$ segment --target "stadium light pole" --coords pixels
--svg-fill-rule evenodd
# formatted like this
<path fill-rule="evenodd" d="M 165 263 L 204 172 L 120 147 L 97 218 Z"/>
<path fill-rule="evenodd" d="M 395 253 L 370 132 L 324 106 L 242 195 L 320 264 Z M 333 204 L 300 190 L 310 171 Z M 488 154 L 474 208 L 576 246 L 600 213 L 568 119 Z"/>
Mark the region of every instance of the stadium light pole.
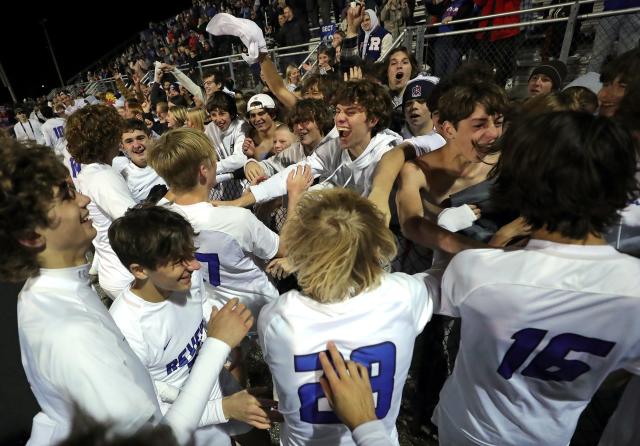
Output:
<path fill-rule="evenodd" d="M 42 25 L 47 42 L 53 61 L 55 67 L 58 75 L 61 86 L 64 87 L 65 85 L 57 61 L 47 30 L 46 25 L 47 18 L 42 18 L 39 23 Z"/>
<path fill-rule="evenodd" d="M 7 76 L 2 65 L 2 63 L 0 63 L 0 81 L 2 81 L 3 85 L 8 89 L 14 103 L 18 102 L 15 94 Z"/>

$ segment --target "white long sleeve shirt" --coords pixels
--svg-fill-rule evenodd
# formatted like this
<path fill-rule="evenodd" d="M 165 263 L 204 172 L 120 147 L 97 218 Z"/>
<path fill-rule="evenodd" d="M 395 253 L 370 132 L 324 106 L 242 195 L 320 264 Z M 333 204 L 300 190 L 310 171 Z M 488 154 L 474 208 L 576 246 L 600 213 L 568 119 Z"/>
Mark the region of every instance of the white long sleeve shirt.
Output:
<path fill-rule="evenodd" d="M 402 137 L 396 133 L 387 129 L 380 132 L 374 136 L 362 154 L 357 158 L 352 160 L 348 151 L 340 147 L 337 132 L 333 135 L 334 129 L 321 143 L 311 155 L 299 163 L 290 166 L 262 183 L 250 187 L 257 204 L 287 194 L 286 184 L 287 178 L 290 171 L 300 165 L 307 165 L 311 167 L 314 178 L 319 178 L 321 183 L 342 187 L 349 188 L 364 196 L 369 194 L 374 173 L 377 163 L 384 154 L 402 141 Z"/>
<path fill-rule="evenodd" d="M 245 139 L 246 125 L 245 121 L 238 119 L 232 121 L 227 130 L 222 131 L 212 122 L 205 127 L 205 133 L 212 141 L 218 155 L 219 159 L 216 170 L 216 174 L 227 173 L 231 173 L 238 169 L 243 167 L 247 159 L 246 155 L 242 152 L 242 147 Z"/>

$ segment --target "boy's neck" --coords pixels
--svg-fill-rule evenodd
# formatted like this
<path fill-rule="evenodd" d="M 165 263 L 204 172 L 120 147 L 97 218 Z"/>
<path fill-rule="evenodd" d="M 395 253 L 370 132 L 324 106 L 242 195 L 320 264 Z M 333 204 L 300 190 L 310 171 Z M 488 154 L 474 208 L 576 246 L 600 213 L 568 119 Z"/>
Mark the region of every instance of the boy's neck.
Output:
<path fill-rule="evenodd" d="M 433 122 L 430 120 L 423 125 L 423 126 L 415 128 L 409 126 L 411 132 L 413 136 L 421 136 L 426 135 L 432 132 L 434 127 Z"/>
<path fill-rule="evenodd" d="M 372 138 L 373 137 L 369 134 L 367 138 L 366 138 L 358 144 L 354 145 L 354 147 L 348 148 L 348 151 L 352 160 L 358 159 L 357 158 L 361 155 L 362 155 L 370 143 Z"/>
<path fill-rule="evenodd" d="M 545 240 L 557 243 L 577 245 L 607 245 L 606 241 L 601 234 L 593 234 L 589 233 L 584 239 L 573 239 L 562 235 L 558 232 L 550 232 L 545 227 L 532 232 L 531 237 L 533 239 Z"/>
<path fill-rule="evenodd" d="M 177 191 L 172 189 L 174 196 L 173 200 L 175 204 L 182 205 L 190 205 L 209 201 L 209 188 L 205 185 L 199 185 L 194 188 L 190 190 L 186 191 Z"/>
<path fill-rule="evenodd" d="M 46 250 L 38 255 L 38 263 L 40 268 L 49 269 L 55 269 L 70 268 L 87 264 L 86 254 L 88 247 L 80 251 L 74 252 L 54 252 Z"/>
<path fill-rule="evenodd" d="M 170 294 L 170 291 L 161 290 L 155 286 L 151 280 L 140 280 L 136 279 L 132 287 L 131 288 L 131 292 L 138 297 L 148 302 L 153 303 L 159 303 L 163 302 L 167 299 Z"/>

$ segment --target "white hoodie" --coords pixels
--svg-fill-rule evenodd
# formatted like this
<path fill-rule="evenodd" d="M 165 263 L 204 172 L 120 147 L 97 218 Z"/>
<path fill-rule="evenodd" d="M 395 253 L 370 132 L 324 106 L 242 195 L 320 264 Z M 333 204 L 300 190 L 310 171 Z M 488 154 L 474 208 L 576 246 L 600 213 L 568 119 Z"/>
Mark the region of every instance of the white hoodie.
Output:
<path fill-rule="evenodd" d="M 250 188 L 257 202 L 260 203 L 287 194 L 286 183 L 289 172 L 299 166 L 310 165 L 314 178 L 319 178 L 320 182 L 326 185 L 349 188 L 364 196 L 369 194 L 374 173 L 377 163 L 384 154 L 402 141 L 402 137 L 389 129 L 381 131 L 372 138 L 369 144 L 358 158 L 352 160 L 347 149 L 341 149 L 337 135 L 324 139 L 312 154 L 304 160 L 296 164 L 290 166 L 263 182 Z"/>
<path fill-rule="evenodd" d="M 247 159 L 246 155 L 243 153 L 242 148 L 245 138 L 245 121 L 238 119 L 234 119 L 230 124 L 227 130 L 222 131 L 212 122 L 206 126 L 205 131 L 212 141 L 220 160 L 217 164 L 216 172 L 219 174 L 224 173 L 231 173 L 238 169 L 243 167 Z"/>

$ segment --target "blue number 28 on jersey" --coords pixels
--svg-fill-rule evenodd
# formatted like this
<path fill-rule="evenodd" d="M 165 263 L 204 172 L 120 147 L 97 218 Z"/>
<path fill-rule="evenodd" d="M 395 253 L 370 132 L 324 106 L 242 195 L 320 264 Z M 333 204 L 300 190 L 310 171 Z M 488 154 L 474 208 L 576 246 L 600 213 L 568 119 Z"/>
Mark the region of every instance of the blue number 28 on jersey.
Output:
<path fill-rule="evenodd" d="M 367 367 L 373 394 L 377 394 L 376 415 L 378 419 L 384 418 L 390 410 L 393 392 L 396 363 L 396 347 L 391 341 L 374 345 L 361 347 L 351 352 L 350 359 Z M 325 396 L 319 382 L 305 384 L 299 387 L 298 392 L 301 404 L 300 417 L 302 421 L 314 424 L 324 424 L 341 423 L 332 410 L 319 410 L 318 401 Z M 296 372 L 305 372 L 322 370 L 318 353 L 294 356 L 294 367 Z"/>

